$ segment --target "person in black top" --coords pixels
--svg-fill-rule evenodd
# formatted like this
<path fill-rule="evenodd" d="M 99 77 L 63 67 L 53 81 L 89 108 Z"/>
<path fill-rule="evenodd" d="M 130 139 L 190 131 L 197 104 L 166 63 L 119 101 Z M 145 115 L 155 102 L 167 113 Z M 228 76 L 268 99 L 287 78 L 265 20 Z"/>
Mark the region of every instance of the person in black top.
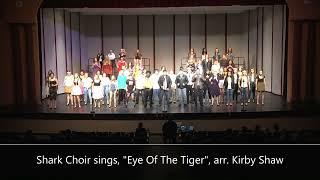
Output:
<path fill-rule="evenodd" d="M 138 125 L 138 127 L 136 129 L 135 133 L 134 142 L 137 144 L 145 144 L 149 142 L 148 138 L 148 134 L 147 130 L 143 127 L 143 123 L 141 121 Z"/>
<path fill-rule="evenodd" d="M 52 108 L 56 109 L 56 101 L 58 86 L 58 81 L 53 72 L 49 75 L 48 81 L 49 89 L 49 108 L 52 109 Z"/>
<path fill-rule="evenodd" d="M 161 90 L 160 91 L 160 95 L 161 93 L 160 97 L 161 97 L 159 101 L 160 106 L 162 105 L 162 101 L 165 96 L 165 102 L 164 102 L 165 104 L 163 105 L 168 105 L 169 103 L 169 90 L 172 84 L 172 83 L 171 79 L 169 75 L 167 75 L 167 72 L 165 68 L 163 71 L 163 75 L 160 76 L 158 82 L 159 85 Z"/>
<path fill-rule="evenodd" d="M 176 122 L 175 122 L 171 119 L 168 120 L 168 121 L 164 123 L 162 127 L 163 137 L 164 143 L 170 143 L 168 144 L 172 143 L 170 144 L 176 143 L 177 131 L 178 126 L 177 126 Z"/>
<path fill-rule="evenodd" d="M 204 80 L 201 74 L 200 73 L 199 69 L 197 69 L 196 74 L 193 76 L 192 81 L 194 83 L 195 99 L 195 104 L 197 107 L 197 100 L 199 100 L 200 105 L 202 108 L 203 104 L 203 92 L 204 84 Z"/>
<path fill-rule="evenodd" d="M 97 60 L 98 60 L 100 64 L 100 68 L 102 68 L 103 63 L 105 55 L 104 57 L 104 55 L 102 49 L 97 55 Z"/>
<path fill-rule="evenodd" d="M 125 59 L 126 57 L 126 53 L 125 49 L 121 48 L 123 49 L 120 49 L 119 57 L 121 60 L 121 58 Z"/>
<path fill-rule="evenodd" d="M 180 104 L 179 104 L 180 106 L 185 105 L 187 104 L 186 99 L 187 99 L 186 94 L 186 88 L 188 83 L 188 79 L 186 75 L 182 70 L 183 70 L 181 66 L 177 76 L 176 77 L 175 83 L 177 88 L 177 92 L 179 97 Z"/>
<path fill-rule="evenodd" d="M 212 76 L 209 70 L 207 70 L 204 75 L 204 84 L 203 93 L 203 97 L 206 102 L 207 99 L 208 103 L 211 99 L 211 95 L 210 92 L 209 87 L 211 83 L 210 80 Z M 208 100 L 206 97 L 207 93 L 208 95 Z"/>

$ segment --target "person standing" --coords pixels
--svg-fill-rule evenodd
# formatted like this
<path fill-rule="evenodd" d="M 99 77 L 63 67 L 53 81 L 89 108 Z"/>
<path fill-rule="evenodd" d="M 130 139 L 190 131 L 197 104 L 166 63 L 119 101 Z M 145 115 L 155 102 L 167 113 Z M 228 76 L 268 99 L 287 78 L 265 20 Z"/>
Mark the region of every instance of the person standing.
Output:
<path fill-rule="evenodd" d="M 113 51 L 114 50 L 110 50 L 108 54 L 108 58 L 111 64 L 112 70 L 112 75 L 115 75 L 116 65 L 116 57 Z"/>
<path fill-rule="evenodd" d="M 210 83 L 209 88 L 211 96 L 211 101 L 212 99 L 211 103 L 212 107 L 214 104 L 214 99 L 216 99 L 216 103 L 218 107 L 219 105 L 219 100 L 220 94 L 219 81 L 217 72 L 214 72 L 212 77 L 210 79 Z"/>
<path fill-rule="evenodd" d="M 140 95 L 142 98 L 142 102 L 144 102 L 143 97 L 143 93 L 145 80 L 145 76 L 143 75 L 141 69 L 139 73 L 139 74 L 135 80 L 137 81 L 135 82 L 136 88 L 136 94 L 135 92 L 136 100 L 136 105 L 139 104 Z"/>
<path fill-rule="evenodd" d="M 203 94 L 204 80 L 201 74 L 199 68 L 198 70 L 197 68 L 196 73 L 193 77 L 192 82 L 194 83 L 195 99 L 195 104 L 197 107 L 197 102 L 199 101 L 201 108 L 203 105 Z"/>
<path fill-rule="evenodd" d="M 125 61 L 124 57 L 121 57 L 119 61 L 118 62 L 117 68 L 118 67 L 117 71 L 119 74 L 120 71 L 125 69 L 127 65 L 126 61 Z"/>
<path fill-rule="evenodd" d="M 170 103 L 176 103 L 176 83 L 175 85 L 176 76 L 173 71 L 172 69 L 169 74 L 170 78 L 172 82 L 170 89 L 170 94 L 169 92 L 170 97 L 169 99 Z"/>
<path fill-rule="evenodd" d="M 135 84 L 135 79 L 134 79 L 132 74 L 131 73 L 128 77 L 126 82 L 127 86 L 127 102 L 128 104 L 130 99 L 131 100 L 134 102 L 134 98 Z"/>
<path fill-rule="evenodd" d="M 126 57 L 126 52 L 124 48 L 121 48 L 120 51 L 119 56 L 120 60 L 121 58 L 125 59 Z"/>
<path fill-rule="evenodd" d="M 252 98 L 252 102 L 255 103 L 256 86 L 256 75 L 254 70 L 253 67 L 250 71 L 250 75 L 248 76 L 250 83 L 250 85 L 249 94 L 248 102 L 249 104 Z"/>
<path fill-rule="evenodd" d="M 45 89 L 45 96 L 46 100 L 49 100 L 44 103 L 48 104 L 47 105 L 47 106 L 51 105 L 49 104 L 50 102 L 48 101 L 50 101 L 49 98 L 49 78 L 52 72 L 53 74 L 53 71 L 51 70 L 49 70 L 46 77 L 44 78 L 46 78 L 45 81 L 45 86 L 46 84 Z"/>
<path fill-rule="evenodd" d="M 97 72 L 101 70 L 101 68 L 97 58 L 95 58 L 92 66 L 92 77 L 94 77 Z"/>
<path fill-rule="evenodd" d="M 106 73 L 103 73 L 101 80 L 101 85 L 104 99 L 103 97 L 102 100 L 102 104 L 103 106 L 106 102 L 107 106 L 109 103 L 109 97 L 110 83 L 111 83 L 109 78 Z"/>
<path fill-rule="evenodd" d="M 89 99 L 90 105 L 92 105 L 92 85 L 93 81 L 91 77 L 88 76 L 88 73 L 85 73 L 84 78 L 83 80 L 82 78 L 82 81 L 84 89 L 84 101 L 86 106 L 88 102 L 88 97 Z"/>
<path fill-rule="evenodd" d="M 110 79 L 113 70 L 112 69 L 112 65 L 111 67 L 110 60 L 107 58 L 106 57 L 103 63 L 101 71 L 102 69 L 102 73 L 105 73 Z"/>
<path fill-rule="evenodd" d="M 233 51 L 231 47 L 229 47 L 227 51 L 227 55 L 228 59 L 233 61 L 234 60 Z"/>
<path fill-rule="evenodd" d="M 113 76 L 112 74 L 111 78 L 110 89 L 109 93 L 110 91 L 109 99 L 110 97 L 109 102 L 109 108 L 113 107 L 116 108 L 117 106 L 116 98 L 117 90 L 117 81 L 114 74 Z"/>
<path fill-rule="evenodd" d="M 119 70 L 119 74 L 117 79 L 118 85 L 117 84 L 119 95 L 118 104 L 119 106 L 121 102 L 125 102 L 124 103 L 127 107 L 126 94 L 127 85 L 126 84 L 127 78 L 124 74 L 123 72 L 124 72 L 122 69 L 120 72 Z"/>
<path fill-rule="evenodd" d="M 187 64 L 187 68 L 195 69 L 196 58 L 196 54 L 194 48 L 191 48 L 189 53 L 188 56 Z"/>
<path fill-rule="evenodd" d="M 266 84 L 266 79 L 264 74 L 263 76 L 263 72 L 264 71 L 260 70 L 258 76 L 256 78 L 256 91 L 258 92 L 257 97 L 257 103 L 259 106 L 259 100 L 261 96 L 261 104 L 264 105 L 264 95 Z"/>
<path fill-rule="evenodd" d="M 237 68 L 234 68 L 233 78 L 234 80 L 234 87 L 233 98 L 233 102 L 235 99 L 236 104 L 238 102 L 238 98 L 239 92 L 238 94 L 239 88 L 239 81 L 240 77 L 239 79 L 240 76 L 239 76 Z"/>
<path fill-rule="evenodd" d="M 209 60 L 209 56 L 207 52 L 207 49 L 205 48 L 203 48 L 202 53 L 202 65 L 203 73 L 205 74 L 203 74 L 204 76 L 207 71 L 211 71 L 212 63 L 212 62 L 213 61 Z"/>
<path fill-rule="evenodd" d="M 56 101 L 58 86 L 58 81 L 54 74 L 55 73 L 51 73 L 48 79 L 49 89 L 49 108 L 52 109 L 52 108 L 56 109 Z"/>
<path fill-rule="evenodd" d="M 193 104 L 194 102 L 194 97 L 193 84 L 192 79 L 194 75 L 194 74 L 191 69 L 192 68 L 188 68 L 187 76 L 188 82 L 187 87 L 186 91 L 187 89 L 187 102 L 188 104 L 191 103 Z"/>
<path fill-rule="evenodd" d="M 102 49 L 97 55 L 97 59 L 100 64 L 100 67 L 102 67 L 104 58 L 104 55 Z"/>
<path fill-rule="evenodd" d="M 226 105 L 227 107 L 230 103 L 230 106 L 232 106 L 232 101 L 234 85 L 234 80 L 231 72 L 229 71 L 224 81 L 224 85 L 226 93 Z"/>
<path fill-rule="evenodd" d="M 220 64 L 217 59 L 215 59 L 211 68 L 211 72 L 214 73 L 219 73 L 221 66 L 220 68 Z"/>
<path fill-rule="evenodd" d="M 144 106 L 146 109 L 147 105 L 148 100 L 149 102 L 150 108 L 151 108 L 153 103 L 152 100 L 152 84 L 151 73 L 152 72 L 148 71 L 147 70 L 144 82 Z"/>
<path fill-rule="evenodd" d="M 214 55 L 213 54 L 213 59 L 219 61 L 221 57 L 220 52 L 218 48 L 215 48 Z"/>
<path fill-rule="evenodd" d="M 142 60 L 142 55 L 139 49 L 137 49 L 136 52 L 135 57 L 134 55 L 135 59 L 135 60 L 140 61 Z M 142 64 L 141 62 L 140 64 Z"/>
<path fill-rule="evenodd" d="M 209 70 L 204 74 L 204 82 L 203 93 L 203 97 L 205 101 L 207 100 L 209 102 L 211 99 L 211 95 L 209 85 L 210 87 L 210 79 L 212 75 L 211 74 Z M 207 94 L 208 94 L 208 98 L 207 99 Z"/>
<path fill-rule="evenodd" d="M 169 90 L 172 84 L 172 83 L 171 79 L 169 75 L 167 75 L 167 71 L 165 70 L 163 70 L 163 73 L 159 78 L 158 82 L 160 87 L 160 91 L 161 97 L 159 101 L 160 101 L 160 106 L 162 106 L 163 98 L 164 100 L 164 107 L 163 105 L 164 109 L 169 103 Z"/>
<path fill-rule="evenodd" d="M 223 103 L 224 101 L 224 93 L 225 95 L 224 88 L 224 83 L 225 77 L 224 73 L 223 68 L 220 68 L 220 71 L 218 75 L 219 84 L 220 92 L 220 98 L 219 102 Z"/>
<path fill-rule="evenodd" d="M 153 73 L 151 77 L 153 86 L 152 88 L 153 90 L 152 94 L 153 102 L 156 102 L 156 98 L 159 103 L 160 106 L 160 87 L 158 81 L 160 76 L 159 73 L 158 69 L 155 69 L 154 74 Z"/>
<path fill-rule="evenodd" d="M 101 101 L 103 97 L 103 90 L 101 84 L 101 80 L 97 74 L 94 76 L 92 91 L 92 96 L 94 100 L 94 106 L 96 109 L 97 105 L 99 109 L 101 106 Z"/>
<path fill-rule="evenodd" d="M 187 97 L 186 92 L 186 88 L 188 83 L 188 79 L 184 72 L 183 71 L 182 67 L 180 67 L 180 69 L 175 81 L 176 86 L 177 90 L 177 93 L 179 97 L 180 106 L 187 105 L 187 100 L 186 102 Z"/>
<path fill-rule="evenodd" d="M 82 96 L 81 86 L 80 88 L 81 84 L 81 80 L 78 74 L 79 73 L 75 73 L 74 75 L 74 79 L 73 84 L 72 91 L 71 95 L 72 93 L 74 104 L 73 102 L 75 109 L 77 106 L 78 103 L 78 107 L 81 108 L 80 99 L 81 94 Z"/>
<path fill-rule="evenodd" d="M 248 98 L 248 90 L 250 85 L 249 82 L 246 70 L 243 70 L 242 75 L 240 79 L 240 86 L 241 90 L 240 88 L 241 96 L 241 106 L 245 105 L 246 106 L 247 106 Z"/>
<path fill-rule="evenodd" d="M 72 93 L 72 89 L 73 85 L 74 77 L 71 72 L 71 70 L 70 72 L 68 69 L 67 74 L 64 78 L 64 91 L 66 95 L 67 101 L 66 105 L 69 106 L 70 102 L 73 107 L 73 98 L 71 94 Z"/>

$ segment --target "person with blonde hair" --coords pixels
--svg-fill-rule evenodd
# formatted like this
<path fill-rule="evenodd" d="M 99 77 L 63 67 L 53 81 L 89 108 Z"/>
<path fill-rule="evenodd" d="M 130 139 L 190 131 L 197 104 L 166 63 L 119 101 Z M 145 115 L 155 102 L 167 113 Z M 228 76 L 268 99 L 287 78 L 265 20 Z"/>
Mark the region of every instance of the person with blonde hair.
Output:
<path fill-rule="evenodd" d="M 109 99 L 109 108 L 113 107 L 116 108 L 117 106 L 117 99 L 116 101 L 117 95 L 116 96 L 117 92 L 117 88 L 118 89 L 117 85 L 117 81 L 115 76 L 113 74 L 111 77 L 110 89 L 109 92 L 110 92 Z"/>
<path fill-rule="evenodd" d="M 78 103 L 78 107 L 81 108 L 80 99 L 81 94 L 82 96 L 81 83 L 82 83 L 78 73 L 75 73 L 74 76 L 72 91 L 71 93 L 73 97 L 73 100 L 74 104 L 73 102 L 75 109 L 77 106 Z"/>

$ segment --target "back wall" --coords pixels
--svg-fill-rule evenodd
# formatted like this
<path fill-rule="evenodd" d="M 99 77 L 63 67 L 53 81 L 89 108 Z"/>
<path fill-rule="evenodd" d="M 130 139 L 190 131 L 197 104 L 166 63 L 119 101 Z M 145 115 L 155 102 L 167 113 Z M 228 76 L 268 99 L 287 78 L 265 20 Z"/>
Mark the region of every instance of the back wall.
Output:
<path fill-rule="evenodd" d="M 41 46 L 42 80 L 42 97 L 45 97 L 44 85 L 46 72 L 51 69 L 57 76 L 61 85 L 67 69 L 78 73 L 81 69 L 88 70 L 89 64 L 89 58 L 93 57 L 102 49 L 105 53 L 112 48 L 117 54 L 120 48 L 125 48 L 129 57 L 133 57 L 136 49 L 140 49 L 144 57 L 150 58 L 150 70 L 164 66 L 168 69 L 178 70 L 181 64 L 181 59 L 185 58 L 190 48 L 195 48 L 198 57 L 203 47 L 207 47 L 210 57 L 217 46 L 223 53 L 227 47 L 232 47 L 235 56 L 241 57 L 246 69 L 255 68 L 258 72 L 261 68 L 266 74 L 267 82 L 266 90 L 279 95 L 283 95 L 285 46 L 286 22 L 286 7 L 281 5 L 260 7 L 236 13 L 189 14 L 149 15 L 88 15 L 77 12 L 71 12 L 65 9 L 44 8 L 39 11 Z M 63 87 L 59 86 L 58 93 L 63 93 Z"/>

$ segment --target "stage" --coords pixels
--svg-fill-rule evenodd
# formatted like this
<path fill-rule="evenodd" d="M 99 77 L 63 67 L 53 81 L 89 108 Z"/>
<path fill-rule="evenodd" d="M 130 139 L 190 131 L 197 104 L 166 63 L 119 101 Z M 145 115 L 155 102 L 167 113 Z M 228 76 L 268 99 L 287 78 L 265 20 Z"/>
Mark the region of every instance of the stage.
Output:
<path fill-rule="evenodd" d="M 237 104 L 233 103 L 233 106 L 227 106 L 223 104 L 211 106 L 211 102 L 205 101 L 203 107 L 197 106 L 190 104 L 186 106 L 181 106 L 177 103 L 170 104 L 166 112 L 164 112 L 162 107 L 155 105 L 151 108 L 148 105 L 146 109 L 141 102 L 135 108 L 133 102 L 129 102 L 127 109 L 122 103 L 116 108 L 110 108 L 104 105 L 100 108 L 93 108 L 92 106 L 83 104 L 81 108 L 75 108 L 70 106 L 66 106 L 66 102 L 65 95 L 62 94 L 57 96 L 57 109 L 50 109 L 44 104 L 37 106 L 27 106 L 2 109 L 1 112 L 4 117 L 20 117 L 34 119 L 41 119 L 48 120 L 46 119 L 63 120 L 109 120 L 163 120 L 163 114 L 167 114 L 175 120 L 207 120 L 224 119 L 247 118 L 270 117 L 276 117 L 292 115 L 295 116 L 296 112 L 291 105 L 286 103 L 282 96 L 280 96 L 270 93 L 265 93 L 265 105 L 258 105 L 255 103 L 248 103 L 248 106 L 242 107 L 239 102 Z"/>

